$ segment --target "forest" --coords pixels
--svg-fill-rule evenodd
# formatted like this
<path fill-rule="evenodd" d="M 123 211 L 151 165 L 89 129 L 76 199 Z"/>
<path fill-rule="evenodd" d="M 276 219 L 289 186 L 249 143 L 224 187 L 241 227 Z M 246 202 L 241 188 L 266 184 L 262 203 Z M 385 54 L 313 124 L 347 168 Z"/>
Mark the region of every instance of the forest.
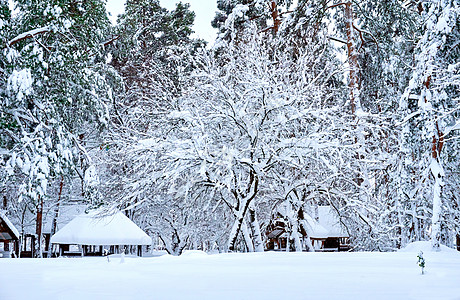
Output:
<path fill-rule="evenodd" d="M 394 251 L 414 241 L 431 241 L 432 247 L 453 246 L 460 235 L 460 6 L 459 0 L 217 0 L 218 11 L 211 25 L 219 31 L 214 45 L 192 37 L 195 14 L 187 3 L 178 3 L 173 11 L 162 8 L 157 0 L 126 0 L 125 13 L 119 16 L 115 25 L 109 21 L 104 0 L 15 0 L 12 8 L 6 0 L 0 0 L 0 206 L 21 231 L 32 225 L 40 249 L 44 214 L 57 217 L 63 205 L 83 205 L 108 211 L 121 210 L 152 237 L 161 242 L 170 254 L 179 255 L 186 249 L 216 249 L 220 252 L 262 252 L 267 241 L 267 228 L 277 220 L 283 220 L 292 251 L 314 251 L 307 233 L 306 217 L 319 206 L 330 206 L 350 237 L 351 250 Z"/>

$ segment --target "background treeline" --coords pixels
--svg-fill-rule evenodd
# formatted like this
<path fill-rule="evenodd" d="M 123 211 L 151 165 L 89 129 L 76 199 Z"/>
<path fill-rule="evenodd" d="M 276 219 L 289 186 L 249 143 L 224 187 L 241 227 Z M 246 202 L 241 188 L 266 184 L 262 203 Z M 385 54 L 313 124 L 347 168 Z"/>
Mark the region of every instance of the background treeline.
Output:
<path fill-rule="evenodd" d="M 42 215 L 58 213 L 60 204 L 76 204 L 121 209 L 151 235 L 161 239 L 170 253 L 178 255 L 186 248 L 217 249 L 221 251 L 263 251 L 266 227 L 275 219 L 284 219 L 294 250 L 312 249 L 305 228 L 305 214 L 314 214 L 315 207 L 329 204 L 350 235 L 353 249 L 390 251 L 414 241 L 431 239 L 435 249 L 442 243 L 452 246 L 460 230 L 460 5 L 457 0 L 389 1 L 366 0 L 354 1 L 298 0 L 294 6 L 291 0 L 218 0 L 218 11 L 212 24 L 220 32 L 213 47 L 191 37 L 194 15 L 187 4 L 178 3 L 175 10 L 167 11 L 155 0 L 128 0 L 115 26 L 109 22 L 103 0 L 16 0 L 13 14 L 6 0 L 0 0 L 0 186 L 3 208 L 23 229 L 32 223 L 39 238 L 42 231 Z"/>

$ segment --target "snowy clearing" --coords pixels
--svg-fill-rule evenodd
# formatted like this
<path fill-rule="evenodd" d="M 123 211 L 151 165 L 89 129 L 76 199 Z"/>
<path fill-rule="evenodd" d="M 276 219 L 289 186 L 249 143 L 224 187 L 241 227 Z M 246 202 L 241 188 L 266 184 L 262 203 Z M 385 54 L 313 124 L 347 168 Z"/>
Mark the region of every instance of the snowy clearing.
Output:
<path fill-rule="evenodd" d="M 160 257 L 142 258 L 125 257 L 122 264 L 120 258 L 113 257 L 109 263 L 104 257 L 85 258 L 35 259 L 0 259 L 0 300 L 19 299 L 201 299 L 460 299 L 460 253 L 451 251 L 424 253 L 426 261 L 425 275 L 421 275 L 416 256 L 418 249 L 413 252 L 381 253 L 371 252 L 345 253 L 286 253 L 274 252 L 243 254 L 223 254 L 209 255 L 195 251 L 186 253 L 179 257 L 165 255 Z"/>

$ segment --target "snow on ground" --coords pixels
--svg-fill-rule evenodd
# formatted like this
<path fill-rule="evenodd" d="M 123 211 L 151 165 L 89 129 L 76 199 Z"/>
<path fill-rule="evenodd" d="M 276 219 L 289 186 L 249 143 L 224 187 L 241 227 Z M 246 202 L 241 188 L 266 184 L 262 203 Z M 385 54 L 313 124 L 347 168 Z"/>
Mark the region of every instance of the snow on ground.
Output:
<path fill-rule="evenodd" d="M 243 254 L 223 254 L 209 255 L 197 252 L 192 252 L 180 257 L 166 255 L 159 257 L 140 258 L 124 257 L 124 263 L 120 263 L 120 258 L 112 257 L 110 263 L 103 257 L 43 259 L 0 259 L 0 300 L 19 299 L 203 299 L 360 299 L 460 299 L 460 253 L 447 251 L 424 253 L 426 261 L 425 275 L 421 275 L 417 262 L 416 254 L 411 252 L 377 253 L 373 252 L 339 253 L 288 253 L 274 252 Z"/>
<path fill-rule="evenodd" d="M 419 241 L 408 244 L 405 248 L 399 250 L 399 252 L 413 252 L 413 253 L 422 251 L 425 252 L 423 253 L 432 251 L 432 247 L 431 242 L 423 241 Z M 444 245 L 440 245 L 440 250 L 443 251 L 449 252 L 460 253 L 456 250 L 448 247 Z"/>

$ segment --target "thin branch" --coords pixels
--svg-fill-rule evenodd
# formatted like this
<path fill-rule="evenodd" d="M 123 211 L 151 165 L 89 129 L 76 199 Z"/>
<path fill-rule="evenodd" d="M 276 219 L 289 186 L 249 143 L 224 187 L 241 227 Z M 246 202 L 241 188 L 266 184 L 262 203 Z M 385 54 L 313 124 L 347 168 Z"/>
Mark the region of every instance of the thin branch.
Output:
<path fill-rule="evenodd" d="M 21 34 L 17 36 L 8 42 L 8 46 L 11 46 L 19 42 L 28 38 L 32 38 L 37 35 L 46 33 L 50 31 L 48 26 L 44 26 L 46 27 L 37 28 Z"/>
<path fill-rule="evenodd" d="M 346 45 L 348 43 L 344 40 L 336 37 L 331 36 L 327 36 L 328 38 L 334 41 L 342 43 Z"/>
<path fill-rule="evenodd" d="M 353 28 L 358 31 L 361 42 L 361 45 L 359 49 L 358 50 L 359 53 L 364 45 L 365 41 L 362 34 L 362 31 L 359 29 L 352 23 Z"/>
<path fill-rule="evenodd" d="M 282 12 L 278 15 L 281 16 L 285 14 L 291 13 L 294 11 L 284 11 L 286 12 Z"/>
<path fill-rule="evenodd" d="M 268 27 L 259 31 L 258 33 L 261 34 L 259 33 L 264 33 L 272 29 L 274 29 L 274 26 L 269 26 L 271 27 Z"/>
<path fill-rule="evenodd" d="M 378 43 L 374 36 L 369 32 L 361 29 L 356 26 L 353 23 L 353 28 L 359 32 L 360 38 L 363 44 L 364 44 L 364 41 L 362 33 L 366 33 L 366 34 L 370 35 L 377 47 L 377 51 L 379 51 L 379 48 Z M 363 45 L 361 45 L 360 49 L 361 49 Z"/>
<path fill-rule="evenodd" d="M 120 38 L 119 37 L 118 35 L 109 40 L 102 43 L 103 46 L 105 47 L 111 44 Z"/>
<path fill-rule="evenodd" d="M 336 4 L 326 7 L 325 10 L 326 10 L 336 7 L 343 5 L 347 5 L 347 4 L 346 2 L 343 2 Z"/>

